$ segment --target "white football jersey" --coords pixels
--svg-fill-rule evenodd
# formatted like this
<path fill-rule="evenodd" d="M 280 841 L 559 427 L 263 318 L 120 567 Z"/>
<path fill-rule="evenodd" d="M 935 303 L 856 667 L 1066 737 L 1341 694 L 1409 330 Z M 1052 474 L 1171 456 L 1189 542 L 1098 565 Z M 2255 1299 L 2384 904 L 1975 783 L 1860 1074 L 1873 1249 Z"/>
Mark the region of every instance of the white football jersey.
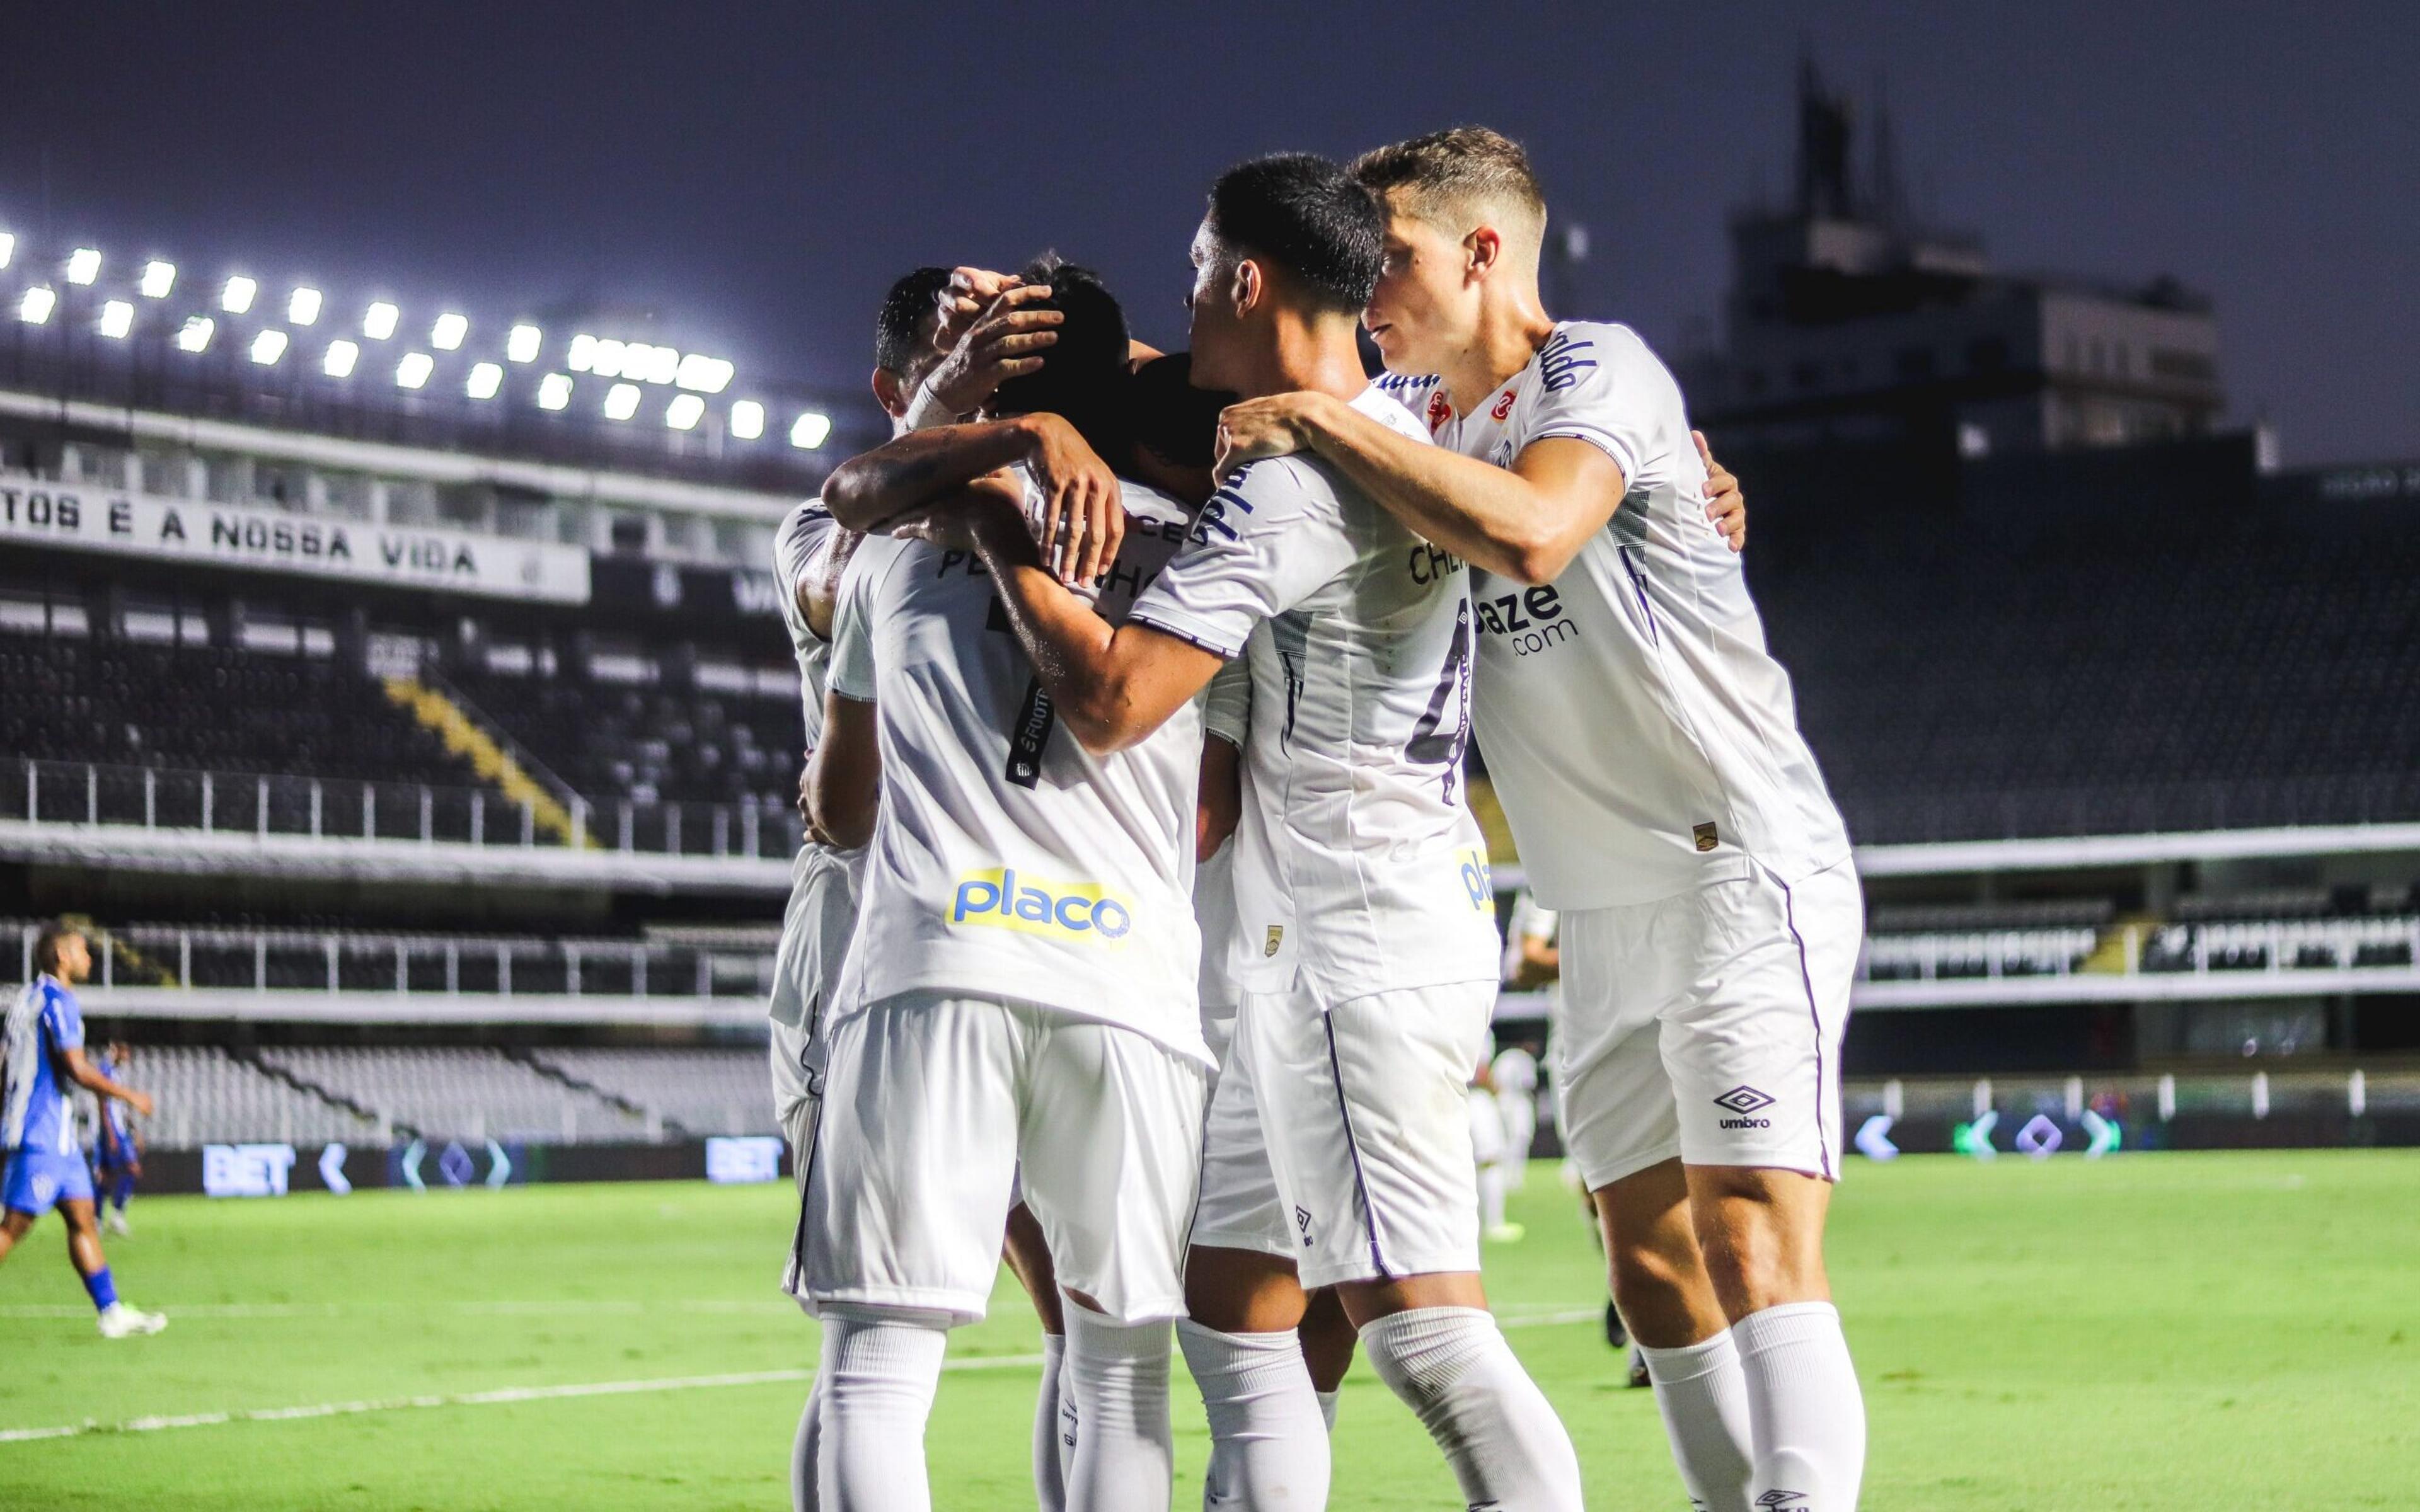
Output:
<path fill-rule="evenodd" d="M 1652 902 L 1710 882 L 1745 876 L 1752 860 L 1791 883 L 1847 856 L 1847 834 L 1797 724 L 1789 676 L 1770 653 L 1737 556 L 1704 515 L 1706 475 L 1675 379 L 1634 331 L 1617 324 L 1562 321 L 1531 361 L 1468 416 L 1455 416 L 1435 378 L 1387 378 L 1381 386 L 1428 422 L 1437 443 L 1503 467 L 1536 440 L 1571 437 L 1602 448 L 1621 469 L 1627 487 L 1618 509 L 1555 583 L 1536 587 L 1474 571 L 1472 592 L 1480 633 L 1477 727 L 1482 752 L 1539 900 L 1559 910 Z"/>
<path fill-rule="evenodd" d="M 835 1022 L 885 998 L 917 990 L 1022 999 L 1137 1031 L 1207 1066 L 1195 994 L 1199 942 L 1191 895 L 1202 716 L 1190 702 L 1143 742 L 1097 759 L 1062 729 L 979 560 L 921 543 L 869 536 L 848 564 L 836 610 L 831 691 L 877 704 L 884 795 L 862 881 L 859 927 L 837 995 Z M 1130 517 L 1118 561 L 1098 585 L 1097 611 L 1119 623 L 1186 538 L 1187 516 L 1166 497 L 1128 482 L 1121 486 Z"/>
<path fill-rule="evenodd" d="M 1228 658 L 1247 656 L 1252 676 L 1250 728 L 1245 748 L 1248 796 L 1236 837 L 1234 978 L 1249 992 L 1287 992 L 1299 980 L 1329 1003 L 1381 991 L 1493 980 L 1498 948 L 1483 840 L 1465 802 L 1462 764 L 1468 728 L 1472 622 L 1464 563 L 1416 537 L 1320 458 L 1297 455 L 1256 461 L 1230 475 L 1198 517 L 1186 547 L 1134 608 L 1134 618 Z M 1380 393 L 1364 389 L 1354 407 L 1413 437 L 1420 430 Z"/>

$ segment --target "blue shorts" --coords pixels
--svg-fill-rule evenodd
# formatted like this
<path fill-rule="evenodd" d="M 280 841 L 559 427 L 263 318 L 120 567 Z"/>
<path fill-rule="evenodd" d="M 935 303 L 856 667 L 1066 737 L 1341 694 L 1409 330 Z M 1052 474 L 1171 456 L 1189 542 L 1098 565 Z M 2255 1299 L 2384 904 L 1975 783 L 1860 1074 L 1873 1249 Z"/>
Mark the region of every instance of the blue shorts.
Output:
<path fill-rule="evenodd" d="M 20 1149 L 9 1152 L 5 1179 L 0 1180 L 0 1207 L 38 1217 L 63 1200 L 93 1201 L 94 1194 L 89 1169 L 80 1154 L 61 1154 Z"/>

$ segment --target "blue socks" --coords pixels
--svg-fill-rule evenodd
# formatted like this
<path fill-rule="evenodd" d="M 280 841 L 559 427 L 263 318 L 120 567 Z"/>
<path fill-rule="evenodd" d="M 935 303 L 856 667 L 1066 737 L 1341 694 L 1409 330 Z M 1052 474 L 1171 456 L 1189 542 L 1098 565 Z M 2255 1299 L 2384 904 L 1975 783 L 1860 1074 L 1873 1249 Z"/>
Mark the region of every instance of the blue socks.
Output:
<path fill-rule="evenodd" d="M 134 1192 L 135 1180 L 131 1174 L 117 1176 L 113 1185 L 110 1196 L 112 1204 L 121 1215 L 130 1204 Z"/>
<path fill-rule="evenodd" d="M 83 1277 L 83 1283 L 97 1310 L 104 1312 L 116 1304 L 118 1299 L 110 1269 L 104 1265 L 101 1270 Z"/>

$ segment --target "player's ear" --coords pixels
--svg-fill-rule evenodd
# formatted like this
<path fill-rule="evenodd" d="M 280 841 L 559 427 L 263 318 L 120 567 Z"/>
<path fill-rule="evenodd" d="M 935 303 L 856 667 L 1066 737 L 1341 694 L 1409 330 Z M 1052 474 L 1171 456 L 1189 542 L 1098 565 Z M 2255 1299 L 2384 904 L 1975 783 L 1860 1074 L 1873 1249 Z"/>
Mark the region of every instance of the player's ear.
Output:
<path fill-rule="evenodd" d="M 886 413 L 895 418 L 903 417 L 907 411 L 908 404 L 908 396 L 904 394 L 898 375 L 890 369 L 877 367 L 871 374 L 871 387 L 877 401 Z"/>
<path fill-rule="evenodd" d="M 1243 258 L 1237 260 L 1230 295 L 1234 314 L 1239 317 L 1249 313 L 1260 301 L 1264 288 L 1263 273 L 1254 259 Z"/>
<path fill-rule="evenodd" d="M 1501 258 L 1503 250 L 1501 235 L 1495 227 L 1482 224 L 1468 234 L 1464 240 L 1466 262 L 1466 275 L 1474 279 L 1486 276 Z"/>

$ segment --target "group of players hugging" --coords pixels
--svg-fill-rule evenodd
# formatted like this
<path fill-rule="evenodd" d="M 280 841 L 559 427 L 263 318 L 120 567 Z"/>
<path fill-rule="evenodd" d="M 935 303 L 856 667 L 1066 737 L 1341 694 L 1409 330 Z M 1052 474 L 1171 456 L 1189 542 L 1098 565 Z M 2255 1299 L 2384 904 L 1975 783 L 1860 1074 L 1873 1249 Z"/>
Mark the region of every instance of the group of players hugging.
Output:
<path fill-rule="evenodd" d="M 1613 1297 L 1643 1356 L 1690 1504 L 1724 1512 L 1838 1512 L 1856 1504 L 1866 1446 L 1863 1404 L 1821 1257 L 1841 1147 L 1838 1057 L 1863 918 L 1849 846 L 1743 580 L 1740 491 L 1690 429 L 1676 381 L 1630 328 L 1548 316 L 1538 285 L 1547 208 L 1525 153 L 1495 131 L 1461 127 L 1373 150 L 1347 165 L 1302 153 L 1249 160 L 1217 178 L 1192 245 L 1188 352 L 1151 352 L 1094 272 L 1047 257 L 1015 274 L 923 268 L 896 285 L 879 318 L 874 382 L 894 439 L 844 464 L 780 529 L 775 559 L 807 698 L 809 842 L 798 856 L 773 1007 L 774 1094 L 796 1154 L 802 1207 L 786 1287 L 823 1324 L 822 1358 L 793 1455 L 798 1506 L 908 1512 L 931 1505 L 923 1443 L 951 1328 L 982 1318 L 1003 1253 L 1036 1304 L 1047 1339 L 1032 1471 L 1044 1507 L 1130 1511 L 1171 1504 L 1171 1355 L 1181 1347 L 1210 1423 L 1204 1506 L 1316 1509 L 1327 1502 L 1335 1390 L 1357 1347 L 1435 1441 L 1472 1508 L 1564 1512 L 1584 1500 L 1572 1436 L 1499 1332 L 1484 1290 L 1467 1086 L 1490 1030 L 1501 947 L 1485 845 L 1465 797 L 1464 748 L 1475 733 L 1537 900 L 1558 911 L 1562 983 L 1548 1060 L 1564 1138 L 1603 1227 Z M 1362 329 L 1387 369 L 1365 376 Z"/>

